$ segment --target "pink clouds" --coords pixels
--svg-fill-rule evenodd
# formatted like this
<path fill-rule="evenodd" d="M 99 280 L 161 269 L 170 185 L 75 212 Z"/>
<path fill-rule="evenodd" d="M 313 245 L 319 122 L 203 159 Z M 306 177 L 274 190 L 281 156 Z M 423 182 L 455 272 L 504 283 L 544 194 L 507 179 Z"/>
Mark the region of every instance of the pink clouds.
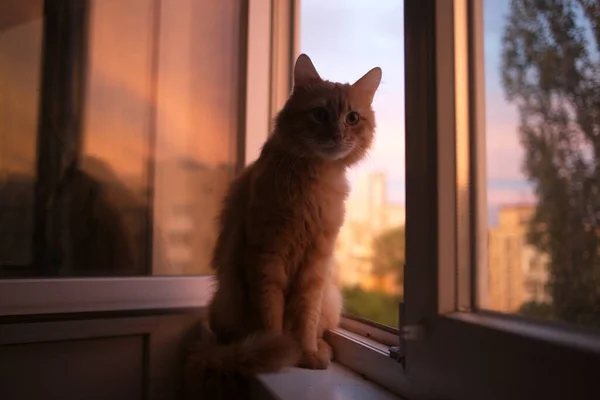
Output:
<path fill-rule="evenodd" d="M 536 198 L 534 194 L 531 190 L 525 189 L 520 190 L 508 189 L 489 189 L 487 193 L 487 202 L 489 207 L 492 207 L 509 204 L 524 203 L 530 204 L 536 202 Z"/>
<path fill-rule="evenodd" d="M 487 175 L 488 179 L 524 179 L 521 169 L 523 157 L 523 150 L 519 142 L 518 129 L 518 114 L 516 108 L 511 104 L 506 101 L 500 93 L 488 93 L 486 97 L 486 143 Z"/>

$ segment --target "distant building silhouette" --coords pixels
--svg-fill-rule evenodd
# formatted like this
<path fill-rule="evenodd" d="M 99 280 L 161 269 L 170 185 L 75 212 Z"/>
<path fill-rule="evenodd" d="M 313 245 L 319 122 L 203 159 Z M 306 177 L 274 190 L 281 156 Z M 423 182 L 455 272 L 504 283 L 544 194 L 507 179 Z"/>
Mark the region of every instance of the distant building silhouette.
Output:
<path fill-rule="evenodd" d="M 489 229 L 488 266 L 488 292 L 487 297 L 488 307 L 492 310 L 503 312 L 517 312 L 523 304 L 531 301 L 548 304 L 551 300 L 546 289 L 548 278 L 548 268 L 549 260 L 548 255 L 541 253 L 535 248 L 527 243 L 526 236 L 530 219 L 536 206 L 525 204 L 500 207 L 498 214 L 498 226 Z"/>
<path fill-rule="evenodd" d="M 405 205 L 389 202 L 387 188 L 387 176 L 383 171 L 363 176 L 354 184 L 352 192 L 347 203 L 347 210 L 345 223 L 341 230 L 336 246 L 335 254 L 338 265 L 338 283 L 342 286 L 359 286 L 367 290 L 379 290 L 391 293 L 398 293 L 403 289 L 397 287 L 396 274 L 384 277 L 375 277 L 372 272 L 373 268 L 373 260 L 376 255 L 373 250 L 373 240 L 379 235 L 390 229 L 405 225 Z"/>

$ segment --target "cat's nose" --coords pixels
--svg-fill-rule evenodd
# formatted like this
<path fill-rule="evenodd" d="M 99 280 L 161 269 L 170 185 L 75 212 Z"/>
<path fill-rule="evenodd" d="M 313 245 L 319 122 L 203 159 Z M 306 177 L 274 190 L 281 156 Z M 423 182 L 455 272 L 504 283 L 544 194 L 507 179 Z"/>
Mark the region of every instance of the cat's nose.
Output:
<path fill-rule="evenodd" d="M 340 144 L 342 141 L 342 134 L 339 132 L 334 132 L 332 136 L 332 138 L 335 144 Z"/>

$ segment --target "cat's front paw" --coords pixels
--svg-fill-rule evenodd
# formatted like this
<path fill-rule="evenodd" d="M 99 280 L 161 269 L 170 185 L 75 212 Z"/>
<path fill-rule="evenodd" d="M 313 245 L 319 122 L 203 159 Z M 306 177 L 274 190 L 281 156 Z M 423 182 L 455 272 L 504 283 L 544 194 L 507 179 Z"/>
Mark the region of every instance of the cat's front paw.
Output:
<path fill-rule="evenodd" d="M 313 369 L 327 369 L 331 363 L 333 358 L 333 354 L 331 346 L 321 338 L 318 339 L 318 343 L 317 352 L 311 352 L 303 351 L 298 366 L 302 368 Z"/>

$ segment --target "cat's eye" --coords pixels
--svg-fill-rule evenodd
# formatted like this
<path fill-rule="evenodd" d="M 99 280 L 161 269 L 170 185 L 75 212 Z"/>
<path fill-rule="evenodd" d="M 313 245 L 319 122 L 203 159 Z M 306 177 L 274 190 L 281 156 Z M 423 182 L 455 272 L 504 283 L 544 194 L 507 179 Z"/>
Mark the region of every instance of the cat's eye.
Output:
<path fill-rule="evenodd" d="M 346 124 L 350 125 L 354 125 L 358 123 L 360 119 L 360 117 L 358 113 L 354 111 L 350 111 L 350 112 L 346 114 L 345 120 Z"/>
<path fill-rule="evenodd" d="M 315 120 L 320 123 L 324 123 L 328 121 L 329 119 L 329 114 L 326 108 L 322 107 L 316 107 L 316 108 L 312 110 L 312 114 Z"/>

